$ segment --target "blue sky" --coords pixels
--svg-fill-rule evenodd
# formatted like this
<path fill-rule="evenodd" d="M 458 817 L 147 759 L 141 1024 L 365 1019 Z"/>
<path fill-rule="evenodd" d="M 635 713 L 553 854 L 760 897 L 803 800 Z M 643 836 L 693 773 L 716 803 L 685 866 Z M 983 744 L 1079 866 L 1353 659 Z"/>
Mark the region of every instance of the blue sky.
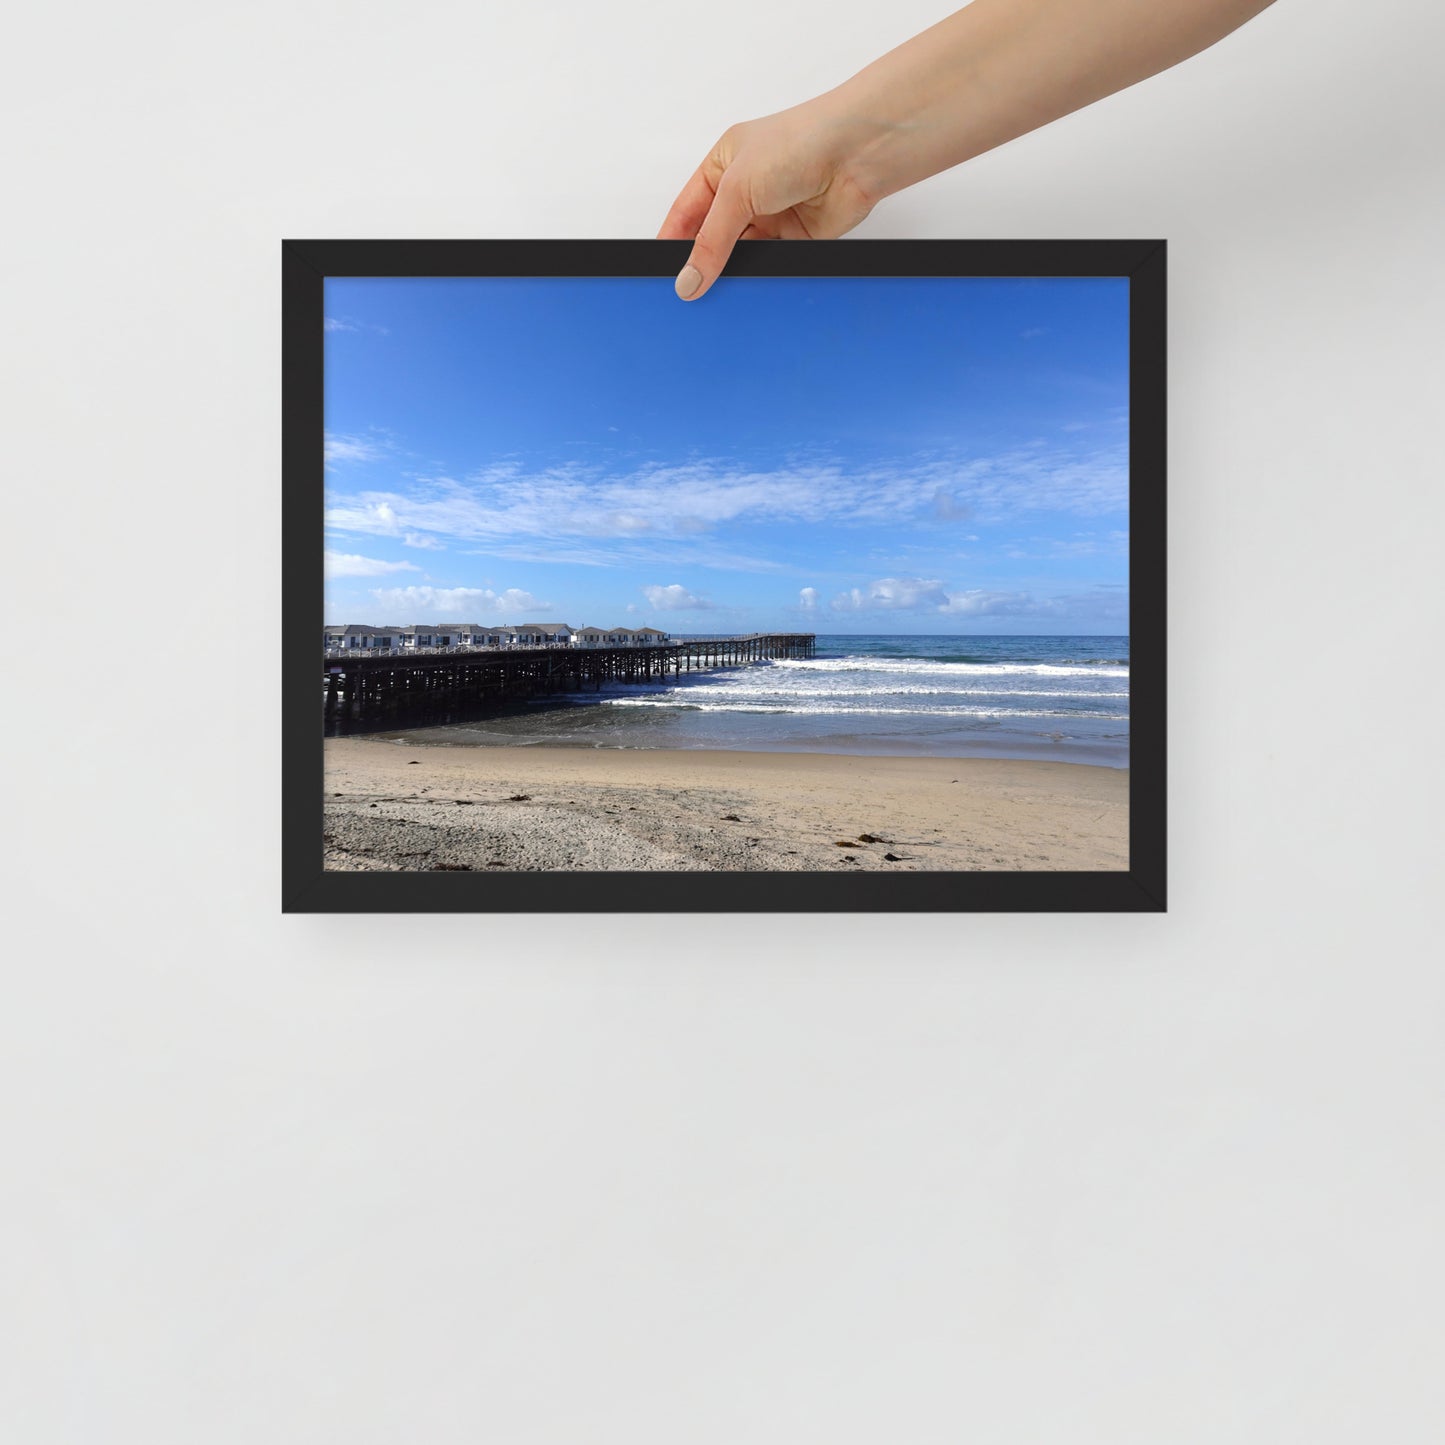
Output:
<path fill-rule="evenodd" d="M 343 279 L 326 281 L 327 623 L 562 621 L 574 626 L 654 625 L 672 633 L 797 629 L 825 633 L 1121 633 L 1127 631 L 1127 281 L 1120 279 L 724 279 L 698 304 L 679 303 L 669 278 Z"/>

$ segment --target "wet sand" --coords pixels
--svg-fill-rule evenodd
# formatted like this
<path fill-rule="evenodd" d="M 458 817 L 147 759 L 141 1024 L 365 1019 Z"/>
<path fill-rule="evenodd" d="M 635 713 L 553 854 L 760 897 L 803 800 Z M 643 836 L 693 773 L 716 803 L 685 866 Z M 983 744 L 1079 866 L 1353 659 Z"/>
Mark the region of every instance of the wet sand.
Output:
<path fill-rule="evenodd" d="M 325 745 L 325 867 L 337 870 L 489 869 L 511 871 L 1122 870 L 1128 868 L 1128 771 L 1056 762 L 701 751 L 416 746 L 368 739 L 329 739 Z"/>

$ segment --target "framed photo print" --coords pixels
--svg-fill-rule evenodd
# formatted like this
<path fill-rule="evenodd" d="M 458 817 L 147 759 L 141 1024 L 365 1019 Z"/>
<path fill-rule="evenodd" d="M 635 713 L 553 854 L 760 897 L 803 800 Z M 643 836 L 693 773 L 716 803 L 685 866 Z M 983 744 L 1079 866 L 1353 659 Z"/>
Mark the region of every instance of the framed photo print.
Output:
<path fill-rule="evenodd" d="M 709 295 L 687 304 L 672 289 L 687 243 L 289 241 L 283 247 L 284 804 L 283 907 L 288 911 L 1159 911 L 1165 907 L 1165 248 L 1163 242 L 744 242 Z"/>

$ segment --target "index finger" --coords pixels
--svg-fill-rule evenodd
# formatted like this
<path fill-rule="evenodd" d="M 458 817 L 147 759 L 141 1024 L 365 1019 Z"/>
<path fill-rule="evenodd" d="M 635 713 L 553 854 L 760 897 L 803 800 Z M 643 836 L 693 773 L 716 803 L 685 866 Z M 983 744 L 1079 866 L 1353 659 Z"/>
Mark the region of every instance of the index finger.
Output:
<path fill-rule="evenodd" d="M 696 236 L 714 200 L 715 188 L 708 178 L 705 165 L 698 168 L 679 194 L 669 211 L 658 234 L 658 239 L 690 239 Z"/>
<path fill-rule="evenodd" d="M 753 213 L 742 184 L 728 172 L 723 175 L 700 227 L 688 262 L 679 273 L 675 285 L 679 297 L 691 301 L 703 296 L 720 275 L 737 241 L 753 219 Z"/>

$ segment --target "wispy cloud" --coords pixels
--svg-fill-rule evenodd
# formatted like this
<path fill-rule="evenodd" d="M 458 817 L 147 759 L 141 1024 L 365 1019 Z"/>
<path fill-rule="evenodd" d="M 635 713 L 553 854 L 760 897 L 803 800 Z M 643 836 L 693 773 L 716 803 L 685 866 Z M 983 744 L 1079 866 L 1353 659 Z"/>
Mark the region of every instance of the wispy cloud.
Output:
<path fill-rule="evenodd" d="M 810 611 L 816 609 L 818 604 L 819 594 L 817 589 L 811 586 L 802 588 L 799 593 L 799 604 L 802 609 Z"/>
<path fill-rule="evenodd" d="M 1072 558 L 1127 555 L 1129 535 L 1126 530 L 1113 530 L 1103 533 L 1078 533 L 1069 538 L 1032 538 L 1006 546 L 1002 555 L 1014 560 L 1038 560 L 1051 561 Z"/>
<path fill-rule="evenodd" d="M 380 433 L 365 435 L 348 435 L 327 432 L 324 441 L 324 459 L 329 468 L 341 463 L 368 463 L 375 462 L 388 455 L 391 450 L 388 437 Z"/>
<path fill-rule="evenodd" d="M 411 548 L 429 550 L 445 550 L 445 544 L 435 537 L 427 534 L 408 532 L 402 538 L 403 545 Z"/>
<path fill-rule="evenodd" d="M 382 608 L 397 615 L 420 616 L 434 612 L 464 621 L 463 615 L 507 617 L 522 621 L 521 613 L 544 612 L 553 606 L 522 590 L 508 589 L 499 593 L 488 588 L 410 586 L 406 587 L 372 589 L 371 594 Z"/>
<path fill-rule="evenodd" d="M 1049 599 L 1044 615 L 1062 618 L 1086 617 L 1125 626 L 1129 623 L 1129 589 L 1127 584 L 1099 584 L 1081 591 L 1065 594 Z"/>
<path fill-rule="evenodd" d="M 531 471 L 513 463 L 495 463 L 461 480 L 446 476 L 418 478 L 394 489 L 332 494 L 327 524 L 350 533 L 431 536 L 483 543 L 496 556 L 499 544 L 566 543 L 580 550 L 575 560 L 605 565 L 640 560 L 636 552 L 619 553 L 618 547 L 640 542 L 663 544 L 662 555 L 675 555 L 680 544 L 689 560 L 706 534 L 729 524 L 781 524 L 871 527 L 908 521 L 923 525 L 964 518 L 991 523 L 1038 513 L 1088 517 L 1123 512 L 1127 506 L 1127 450 L 1123 444 L 1082 452 L 1035 444 L 990 457 L 944 458 L 933 455 L 865 466 L 815 462 L 753 470 L 718 460 L 699 460 L 671 466 L 645 465 L 625 473 L 608 473 L 573 464 Z M 378 445 L 366 438 L 333 438 L 336 460 L 375 460 Z"/>
<path fill-rule="evenodd" d="M 390 334 L 388 328 L 370 323 L 356 321 L 350 318 L 327 315 L 324 319 L 324 330 L 328 333 L 350 332 L 352 333 L 369 332 L 385 336 Z"/>
<path fill-rule="evenodd" d="M 1123 619 L 1127 617 L 1127 592 L 1122 588 L 1099 587 L 1080 593 L 1044 598 L 1026 592 L 983 589 L 949 590 L 939 579 L 903 578 L 882 578 L 835 595 L 830 606 L 837 612 L 896 611 L 923 612 L 943 616 L 1059 618 L 1086 616 L 1102 619 Z"/>
<path fill-rule="evenodd" d="M 751 573 L 767 573 L 787 570 L 785 564 L 772 559 L 733 551 L 706 538 L 642 543 L 626 539 L 602 540 L 562 545 L 544 538 L 517 542 L 496 541 L 483 548 L 465 549 L 463 554 L 510 562 L 561 564 L 602 568 L 627 567 L 670 567 L 685 559 L 688 566 Z"/>
<path fill-rule="evenodd" d="M 933 515 L 940 521 L 967 520 L 972 514 L 972 508 L 961 502 L 951 493 L 942 487 L 934 493 L 933 506 Z"/>
<path fill-rule="evenodd" d="M 357 554 L 345 554 L 329 550 L 324 553 L 324 574 L 331 578 L 372 577 L 400 571 L 416 571 L 421 570 L 409 562 L 390 562 Z"/>
<path fill-rule="evenodd" d="M 680 584 L 674 584 L 666 586 L 656 585 L 645 586 L 641 589 L 654 610 L 701 610 L 710 609 L 712 604 L 703 598 L 694 594 Z"/>

